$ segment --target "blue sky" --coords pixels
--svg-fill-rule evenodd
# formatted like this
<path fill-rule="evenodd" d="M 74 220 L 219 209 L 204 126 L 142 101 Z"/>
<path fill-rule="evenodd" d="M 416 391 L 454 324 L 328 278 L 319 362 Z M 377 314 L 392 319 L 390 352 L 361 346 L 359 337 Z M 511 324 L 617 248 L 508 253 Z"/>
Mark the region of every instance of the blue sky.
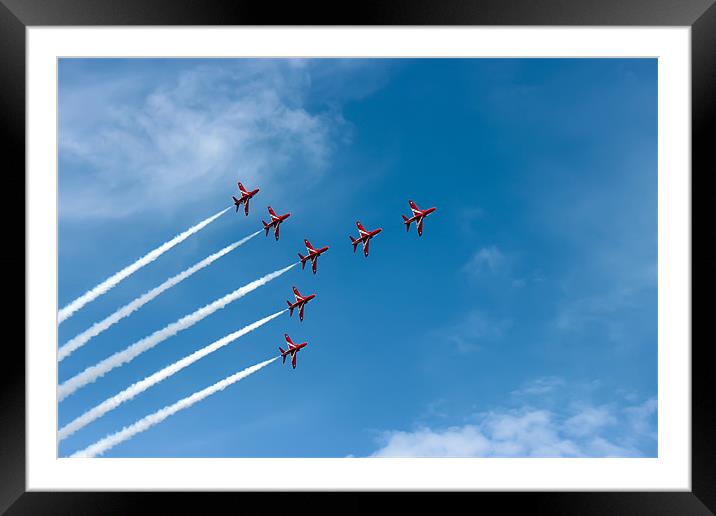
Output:
<path fill-rule="evenodd" d="M 158 409 L 274 354 L 286 331 L 298 342 L 308 340 L 295 371 L 276 363 L 108 451 L 107 457 L 559 456 L 657 456 L 657 62 L 653 59 L 119 60 L 62 59 L 59 66 L 59 307 L 63 306 L 158 245 L 229 204 L 238 180 L 262 190 L 253 200 L 249 217 L 231 211 L 59 325 L 60 345 L 127 302 L 217 250 L 259 228 L 268 204 L 292 216 L 282 225 L 280 242 L 260 235 L 172 289 L 76 351 L 59 365 L 60 382 L 141 338 L 262 275 L 293 263 L 304 239 L 332 248 L 320 259 L 318 275 L 296 268 L 66 398 L 59 406 L 59 426 L 136 381 L 227 334 L 284 307 L 294 284 L 304 293 L 317 293 L 302 322 L 284 315 L 159 384 L 61 442 L 60 456 L 72 453 Z M 425 221 L 424 236 L 405 232 L 400 215 L 409 213 L 407 199 L 439 209 Z M 372 241 L 370 258 L 353 254 L 348 235 L 355 235 L 355 221 L 384 230 Z"/>

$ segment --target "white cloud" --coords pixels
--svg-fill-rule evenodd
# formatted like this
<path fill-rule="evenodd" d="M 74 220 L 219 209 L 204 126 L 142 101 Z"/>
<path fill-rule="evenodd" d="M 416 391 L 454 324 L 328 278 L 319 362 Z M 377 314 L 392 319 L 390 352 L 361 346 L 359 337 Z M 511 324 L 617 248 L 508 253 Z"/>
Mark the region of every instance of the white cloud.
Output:
<path fill-rule="evenodd" d="M 464 271 L 474 276 L 479 276 L 487 272 L 496 273 L 502 269 L 506 264 L 506 257 L 497 246 L 493 245 L 488 247 L 484 247 L 476 251 L 466 264 L 462 267 Z"/>
<path fill-rule="evenodd" d="M 638 457 L 642 455 L 637 449 L 619 446 L 601 437 L 597 436 L 592 439 L 587 443 L 593 457 Z"/>
<path fill-rule="evenodd" d="M 506 253 L 495 244 L 477 249 L 460 269 L 462 273 L 475 280 L 482 280 L 488 278 L 495 278 L 516 289 L 525 288 L 528 284 L 540 282 L 544 279 L 539 270 L 531 272 L 518 272 L 519 254 L 512 252 Z"/>
<path fill-rule="evenodd" d="M 544 377 L 540 377 L 527 383 L 520 388 L 511 393 L 515 396 L 522 396 L 545 395 L 552 392 L 558 388 L 564 385 L 563 379 L 553 376 L 546 376 Z"/>
<path fill-rule="evenodd" d="M 612 415 L 607 407 L 585 407 L 578 413 L 565 421 L 565 429 L 568 434 L 579 436 L 584 436 L 593 434 L 606 426 L 616 424 L 616 418 Z"/>
<path fill-rule="evenodd" d="M 473 309 L 466 314 L 461 320 L 454 324 L 450 325 L 435 332 L 435 337 L 446 340 L 450 343 L 454 345 L 459 352 L 465 353 L 479 349 L 484 343 L 493 342 L 500 339 L 511 324 L 509 320 L 505 319 L 494 320 L 481 310 Z"/>
<path fill-rule="evenodd" d="M 623 409 L 629 425 L 637 436 L 646 437 L 656 440 L 657 436 L 655 427 L 658 405 L 656 398 L 650 398 L 641 404 L 627 407 Z"/>
<path fill-rule="evenodd" d="M 441 457 L 486 456 L 492 447 L 489 441 L 475 426 L 469 425 L 467 426 L 450 428 L 437 432 L 433 431 L 428 428 L 423 428 L 413 432 L 393 432 L 386 435 L 386 445 L 372 455 L 376 457 Z"/>
<path fill-rule="evenodd" d="M 637 407 L 628 407 L 619 412 L 603 407 L 581 406 L 566 417 L 549 410 L 537 409 L 526 406 L 519 409 L 504 409 L 474 415 L 474 423 L 438 429 L 423 426 L 413 431 L 387 431 L 380 435 L 380 448 L 373 453 L 373 457 L 633 457 L 643 455 L 640 445 L 644 442 L 645 428 L 650 429 L 652 425 L 641 426 L 645 415 L 655 406 L 655 400 L 650 400 Z M 608 436 L 606 430 L 617 425 L 619 431 Z M 657 438 L 654 433 L 646 438 Z"/>
<path fill-rule="evenodd" d="M 218 195 L 217 200 L 228 204 L 238 177 L 251 187 L 259 183 L 264 190 L 280 183 L 287 189 L 310 187 L 325 172 L 333 147 L 333 135 L 346 125 L 336 109 L 315 113 L 305 108 L 302 99 L 311 79 L 307 68 L 273 61 L 241 61 L 231 64 L 203 64 L 180 72 L 168 73 L 166 79 L 131 95 L 121 93 L 114 84 L 97 82 L 62 89 L 60 145 L 61 163 L 71 174 L 60 172 L 61 182 L 60 212 L 63 217 L 121 217 L 146 209 L 181 209 L 182 203 L 201 197 Z M 294 174 L 296 167 L 300 167 L 301 174 Z"/>
<path fill-rule="evenodd" d="M 447 417 L 448 415 L 446 407 L 446 400 L 443 398 L 439 398 L 428 403 L 425 409 L 422 414 L 417 418 L 420 420 L 424 420 L 439 419 Z"/>
<path fill-rule="evenodd" d="M 565 332 L 578 332 L 598 327 L 603 329 L 610 342 L 628 342 L 629 332 L 633 331 L 633 319 L 624 316 L 644 308 L 645 303 L 656 291 L 656 264 L 649 264 L 643 267 L 628 268 L 618 274 L 614 273 L 614 278 L 602 281 L 599 287 L 600 292 L 580 297 L 569 296 L 558 305 L 553 325 L 559 330 Z"/>

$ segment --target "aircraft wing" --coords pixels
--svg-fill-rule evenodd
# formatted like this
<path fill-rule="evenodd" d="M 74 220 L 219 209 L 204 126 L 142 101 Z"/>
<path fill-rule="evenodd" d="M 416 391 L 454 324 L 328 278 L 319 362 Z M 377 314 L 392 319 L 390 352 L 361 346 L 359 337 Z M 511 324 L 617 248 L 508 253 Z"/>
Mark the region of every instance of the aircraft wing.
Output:
<path fill-rule="evenodd" d="M 278 240 L 279 240 L 280 226 L 280 224 L 275 224 L 275 239 Z"/>
<path fill-rule="evenodd" d="M 417 215 L 420 211 L 420 210 L 416 204 L 411 200 L 409 200 L 409 204 L 412 211 L 414 215 Z"/>
<path fill-rule="evenodd" d="M 245 215 L 248 216 L 249 210 L 249 198 L 246 198 L 244 205 L 244 207 Z"/>
<path fill-rule="evenodd" d="M 318 257 L 316 256 L 314 256 L 312 260 L 312 271 L 315 275 L 316 272 L 317 262 Z"/>
<path fill-rule="evenodd" d="M 304 310 L 305 304 L 303 304 L 300 306 L 299 313 L 299 317 L 302 322 L 304 315 Z"/>
<path fill-rule="evenodd" d="M 369 245 L 370 239 L 366 239 L 365 241 L 364 239 L 363 246 L 364 256 L 368 256 L 369 249 Z"/>
<path fill-rule="evenodd" d="M 308 251 L 315 251 L 315 250 L 311 244 L 307 239 L 304 239 L 304 242 L 306 247 Z"/>
<path fill-rule="evenodd" d="M 363 226 L 358 220 L 356 223 L 356 225 L 361 235 L 362 236 L 366 234 L 367 234 L 367 232 Z"/>
<path fill-rule="evenodd" d="M 296 298 L 296 301 L 298 301 L 302 299 L 302 297 L 300 293 L 296 287 L 294 285 L 293 290 L 293 292 Z"/>
<path fill-rule="evenodd" d="M 420 217 L 417 222 L 417 228 L 419 236 L 423 235 L 422 234 L 423 223 L 424 217 Z"/>
<path fill-rule="evenodd" d="M 294 353 L 292 357 L 291 363 L 294 370 L 296 367 L 296 362 L 297 356 L 296 358 L 297 353 Z"/>
<path fill-rule="evenodd" d="M 269 212 L 272 217 L 272 218 L 276 217 L 276 214 L 272 208 L 272 207 L 269 206 L 268 209 Z"/>

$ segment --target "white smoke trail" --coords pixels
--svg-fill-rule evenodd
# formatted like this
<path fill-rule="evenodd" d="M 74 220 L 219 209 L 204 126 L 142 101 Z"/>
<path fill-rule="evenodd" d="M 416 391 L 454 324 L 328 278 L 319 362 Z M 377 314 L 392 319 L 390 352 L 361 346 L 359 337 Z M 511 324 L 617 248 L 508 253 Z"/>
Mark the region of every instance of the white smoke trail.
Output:
<path fill-rule="evenodd" d="M 90 328 L 79 334 L 59 348 L 58 361 L 61 361 L 90 340 L 146 304 L 170 288 L 176 285 L 196 272 L 206 267 L 221 257 L 237 248 L 247 241 L 259 234 L 261 229 L 254 233 L 226 247 L 202 260 L 191 267 L 172 277 L 119 309 L 101 321 L 93 324 Z"/>
<path fill-rule="evenodd" d="M 266 275 L 189 314 L 148 336 L 143 338 L 124 349 L 88 368 L 61 384 L 58 388 L 58 397 L 60 401 L 80 388 L 87 384 L 95 381 L 109 371 L 126 363 L 170 337 L 200 321 L 211 314 L 283 274 L 298 264 L 298 262 Z"/>
<path fill-rule="evenodd" d="M 95 420 L 158 383 L 182 370 L 195 362 L 219 349 L 228 345 L 240 337 L 249 333 L 281 315 L 288 310 L 282 310 L 255 322 L 218 340 L 207 346 L 187 356 L 133 384 L 119 393 L 107 399 L 78 417 L 59 430 L 58 435 L 58 441 L 61 441 Z"/>
<path fill-rule="evenodd" d="M 87 304 L 108 291 L 124 279 L 138 270 L 156 259 L 161 255 L 175 246 L 193 234 L 199 231 L 232 208 L 229 207 L 204 220 L 168 241 L 115 274 L 84 294 L 67 305 L 58 311 L 58 324 L 62 322 L 71 316 L 77 311 Z"/>
<path fill-rule="evenodd" d="M 170 416 L 193 405 L 211 395 L 237 382 L 277 360 L 280 357 L 275 357 L 245 369 L 226 378 L 171 405 L 165 407 L 141 419 L 117 432 L 102 439 L 82 450 L 76 452 L 69 457 L 73 458 L 89 458 L 100 455 L 119 444 L 163 421 Z"/>

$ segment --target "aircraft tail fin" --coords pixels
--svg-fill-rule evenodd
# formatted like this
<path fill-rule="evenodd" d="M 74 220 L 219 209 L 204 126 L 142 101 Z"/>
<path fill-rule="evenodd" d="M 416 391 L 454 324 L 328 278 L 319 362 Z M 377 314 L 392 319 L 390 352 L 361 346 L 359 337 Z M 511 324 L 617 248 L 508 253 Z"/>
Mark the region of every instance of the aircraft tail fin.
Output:
<path fill-rule="evenodd" d="M 292 316 L 293 311 L 295 307 L 293 306 L 292 306 L 291 302 L 287 300 L 288 301 L 286 301 L 289 308 L 290 317 L 291 316 Z"/>
<path fill-rule="evenodd" d="M 306 259 L 307 258 L 300 254 L 299 252 L 298 255 L 300 259 L 302 267 L 302 271 L 305 267 Z"/>
<path fill-rule="evenodd" d="M 355 253 L 357 248 L 357 244 L 358 244 L 357 240 L 355 239 L 351 236 L 349 236 L 350 239 L 352 243 L 354 252 Z"/>
<path fill-rule="evenodd" d="M 232 198 L 236 207 L 236 211 L 237 213 L 240 205 L 240 200 L 233 196 L 232 197 Z"/>
<path fill-rule="evenodd" d="M 262 220 L 263 225 L 265 230 L 265 235 L 268 236 L 270 226 L 269 228 L 269 226 L 266 222 Z"/>
<path fill-rule="evenodd" d="M 280 347 L 278 348 L 282 356 L 282 363 L 285 363 L 287 352 L 285 351 Z"/>
<path fill-rule="evenodd" d="M 409 232 L 410 224 L 410 219 L 404 215 L 402 215 L 403 221 L 404 219 L 404 224 L 406 224 L 406 232 Z"/>

